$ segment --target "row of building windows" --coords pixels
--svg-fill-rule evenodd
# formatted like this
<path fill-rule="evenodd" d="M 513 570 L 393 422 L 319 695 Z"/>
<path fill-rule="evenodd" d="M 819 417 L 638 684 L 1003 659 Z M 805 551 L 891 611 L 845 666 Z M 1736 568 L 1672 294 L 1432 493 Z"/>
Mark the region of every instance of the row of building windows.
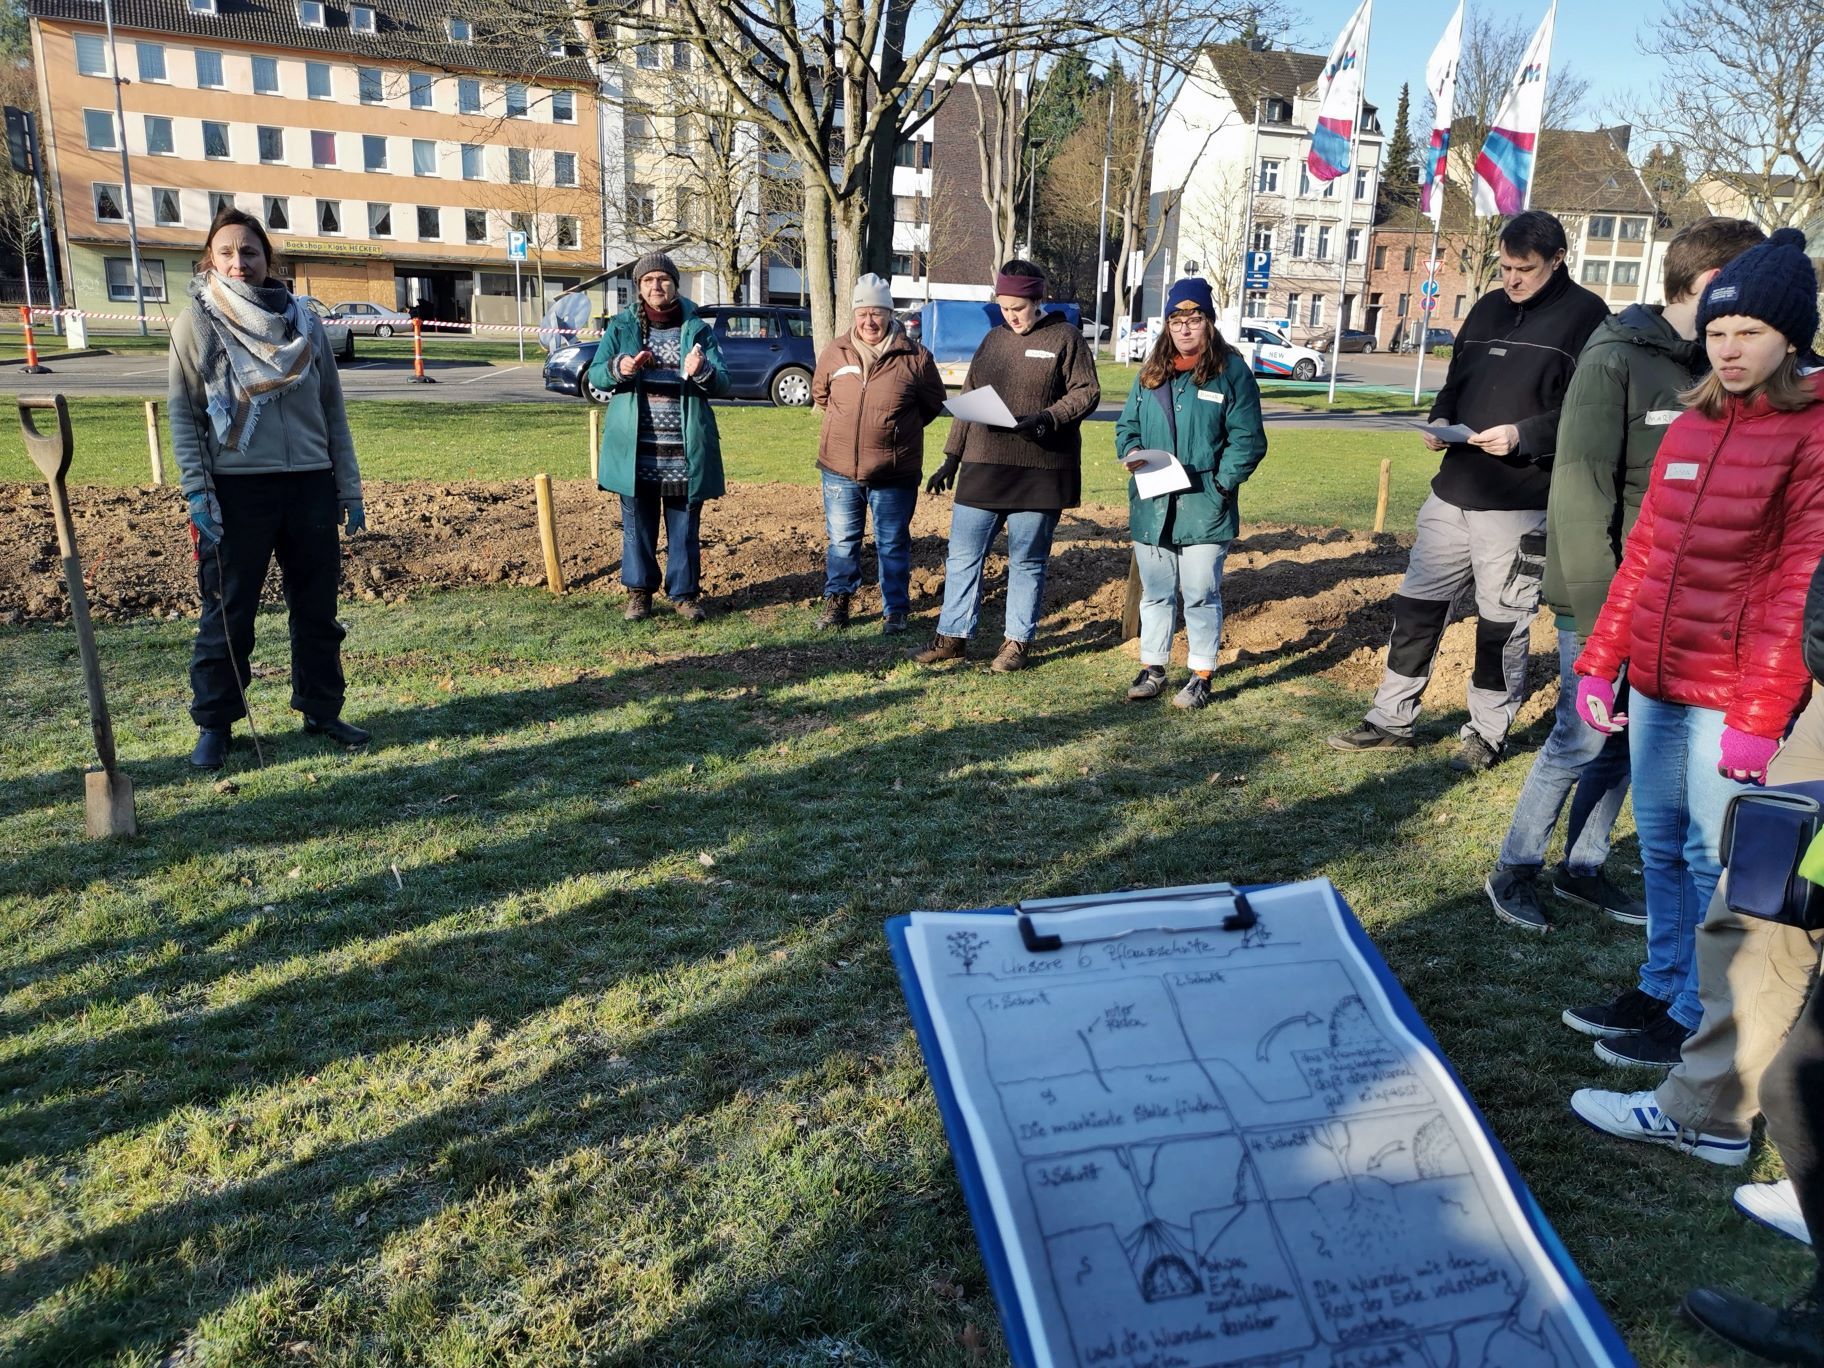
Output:
<path fill-rule="evenodd" d="M 1315 196 L 1334 199 L 1337 184 L 1341 177 L 1320 184 L 1311 176 L 1308 161 L 1298 163 L 1299 170 L 1297 195 L 1306 197 Z M 1284 160 L 1263 158 L 1260 162 L 1256 185 L 1257 193 L 1280 194 Z M 1360 201 L 1368 199 L 1371 175 L 1370 168 L 1356 168 L 1354 182 L 1354 199 Z"/>
<path fill-rule="evenodd" d="M 294 220 L 292 196 L 260 196 L 261 218 L 275 232 L 310 232 L 332 236 L 345 235 L 344 200 L 315 199 L 304 212 L 315 217 L 300 224 Z M 207 225 L 222 209 L 238 207 L 237 195 L 225 191 L 183 191 L 176 188 L 153 186 L 148 189 L 153 221 L 157 227 L 182 227 L 186 225 L 185 198 L 206 196 L 206 211 L 196 226 Z M 410 211 L 419 241 L 443 242 L 443 207 L 366 202 L 367 237 L 395 238 L 395 209 Z M 463 208 L 463 242 L 468 245 L 486 245 L 493 241 L 491 223 L 500 218 L 514 231 L 533 232 L 539 216 L 528 213 Z M 124 196 L 120 184 L 98 183 L 92 187 L 97 221 L 108 223 L 125 223 Z M 553 245 L 561 250 L 581 247 L 581 220 L 577 215 L 551 215 Z"/>
<path fill-rule="evenodd" d="M 486 180 L 487 144 L 443 144 L 433 139 L 393 139 L 386 136 L 256 125 L 253 129 L 260 164 L 288 165 L 287 134 L 307 136 L 312 168 L 334 168 L 341 165 L 339 140 L 360 138 L 362 170 L 373 173 L 405 172 L 404 160 L 395 167 L 392 144 L 410 142 L 409 171 L 418 177 L 439 177 L 445 147 L 455 147 L 461 180 Z M 549 184 L 559 187 L 578 187 L 578 154 L 564 150 L 538 155 L 530 148 L 506 147 L 505 178 L 509 183 L 530 184 L 549 167 Z M 177 156 L 177 127 L 170 116 L 142 115 L 145 156 Z M 236 161 L 232 124 L 205 120 L 200 121 L 200 154 L 204 160 Z M 110 153 L 119 149 L 114 113 L 108 110 L 84 109 L 83 116 L 88 149 Z"/>
<path fill-rule="evenodd" d="M 1583 262 L 1581 278 L 1585 285 L 1598 285 L 1637 286 L 1640 279 L 1640 263 L 1631 261 L 1615 261 L 1594 260 Z"/>
<path fill-rule="evenodd" d="M 1288 293 L 1286 307 L 1283 314 L 1295 326 L 1299 324 L 1301 308 L 1306 310 L 1307 327 L 1321 327 L 1324 323 L 1327 295 L 1312 294 L 1307 302 L 1301 292 Z M 1244 318 L 1263 319 L 1282 316 L 1269 314 L 1268 291 L 1254 290 L 1245 293 L 1243 312 Z"/>
<path fill-rule="evenodd" d="M 1299 223 L 1290 226 L 1289 255 L 1292 259 L 1314 259 L 1325 262 L 1332 259 L 1333 227 L 1327 224 L 1310 225 Z M 1251 245 L 1253 251 L 1272 253 L 1279 238 L 1275 226 L 1258 224 L 1254 227 Z M 1347 260 L 1362 261 L 1364 229 L 1350 227 L 1347 238 Z M 1378 254 L 1385 250 L 1377 248 L 1377 265 Z"/>
<path fill-rule="evenodd" d="M 1623 218 L 1618 221 L 1614 216 L 1593 216 L 1588 220 L 1587 237 L 1592 240 L 1617 240 L 1625 242 L 1645 242 L 1649 221 L 1644 218 Z"/>
<path fill-rule="evenodd" d="M 488 91 L 477 77 L 438 77 L 429 72 L 399 72 L 359 65 L 353 69 L 355 98 L 364 105 L 384 105 L 404 100 L 408 108 L 437 111 L 439 84 L 455 93 L 453 107 L 446 96 L 442 111 L 476 115 L 502 113 L 508 118 L 532 118 L 534 109 L 547 112 L 551 123 L 576 123 L 576 92 L 569 89 L 542 90 L 523 82 L 507 82 Z M 298 96 L 298 68 L 302 68 L 302 95 L 311 100 L 337 100 L 337 72 L 346 80 L 349 70 L 327 62 L 282 60 L 272 56 L 252 55 L 244 89 L 258 95 Z M 162 42 L 134 42 L 140 83 L 171 84 L 167 47 Z M 105 78 L 111 75 L 106 42 L 97 35 L 79 34 L 74 37 L 78 74 Z M 193 50 L 196 87 L 227 90 L 224 52 L 198 47 Z"/>

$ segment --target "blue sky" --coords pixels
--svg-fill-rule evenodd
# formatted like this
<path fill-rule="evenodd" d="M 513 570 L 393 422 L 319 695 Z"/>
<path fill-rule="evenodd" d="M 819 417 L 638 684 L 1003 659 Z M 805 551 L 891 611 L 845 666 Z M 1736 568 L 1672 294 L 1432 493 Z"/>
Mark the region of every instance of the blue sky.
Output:
<path fill-rule="evenodd" d="M 1555 28 L 1552 66 L 1566 62 L 1591 86 L 1582 126 L 1618 120 L 1631 92 L 1646 92 L 1659 64 L 1639 51 L 1638 33 L 1663 12 L 1663 0 L 1560 0 Z M 1454 9 L 1456 0 L 1376 0 L 1370 43 L 1368 95 L 1390 122 L 1402 82 L 1410 82 L 1415 125 L 1422 107 L 1425 65 Z M 1360 0 L 1295 0 L 1295 9 L 1305 20 L 1292 42 L 1299 50 L 1325 52 Z M 1483 12 L 1505 9 L 1531 30 L 1546 13 L 1547 0 L 1523 0 L 1511 9 L 1483 0 Z"/>

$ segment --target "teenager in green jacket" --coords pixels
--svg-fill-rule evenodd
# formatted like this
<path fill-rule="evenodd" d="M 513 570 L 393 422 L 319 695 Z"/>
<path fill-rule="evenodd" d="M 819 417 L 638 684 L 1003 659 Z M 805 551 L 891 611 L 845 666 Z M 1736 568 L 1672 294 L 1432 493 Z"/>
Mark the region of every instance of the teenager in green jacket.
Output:
<path fill-rule="evenodd" d="M 1190 479 L 1190 488 L 1143 499 L 1130 478 L 1130 528 L 1141 579 L 1141 669 L 1125 696 L 1130 701 L 1151 700 L 1164 691 L 1174 629 L 1174 598 L 1182 595 L 1192 675 L 1173 700 L 1175 706 L 1193 710 L 1207 705 L 1219 646 L 1223 610 L 1220 588 L 1224 560 L 1240 526 L 1235 493 L 1267 453 L 1258 388 L 1250 367 L 1216 327 L 1210 284 L 1199 277 L 1174 283 L 1166 299 L 1166 323 L 1131 391 L 1116 426 L 1117 452 L 1130 472 L 1145 465 L 1140 450 L 1171 452 Z"/>
<path fill-rule="evenodd" d="M 648 617 L 661 579 L 657 551 L 660 520 L 664 522 L 668 550 L 662 586 L 679 614 L 694 623 L 707 617 L 700 600 L 700 522 L 703 503 L 725 493 L 717 427 L 709 398 L 728 392 L 728 374 L 711 326 L 678 291 L 678 270 L 669 256 L 654 251 L 635 262 L 636 302 L 610 320 L 589 372 L 590 384 L 613 395 L 603 421 L 597 471 L 599 487 L 621 495 L 623 536 L 622 579 L 630 594 L 624 616 L 634 622 Z"/>

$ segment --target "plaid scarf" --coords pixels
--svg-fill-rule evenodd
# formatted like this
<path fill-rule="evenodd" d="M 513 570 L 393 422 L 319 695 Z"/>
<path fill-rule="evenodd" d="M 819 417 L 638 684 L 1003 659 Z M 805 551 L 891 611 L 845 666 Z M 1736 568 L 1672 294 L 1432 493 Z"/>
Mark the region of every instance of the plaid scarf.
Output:
<path fill-rule="evenodd" d="M 188 289 L 198 316 L 201 345 L 199 364 L 215 438 L 224 450 L 241 450 L 252 438 L 265 402 L 295 387 L 308 375 L 314 358 L 311 336 L 303 308 L 284 286 L 253 286 L 210 270 L 193 278 Z"/>

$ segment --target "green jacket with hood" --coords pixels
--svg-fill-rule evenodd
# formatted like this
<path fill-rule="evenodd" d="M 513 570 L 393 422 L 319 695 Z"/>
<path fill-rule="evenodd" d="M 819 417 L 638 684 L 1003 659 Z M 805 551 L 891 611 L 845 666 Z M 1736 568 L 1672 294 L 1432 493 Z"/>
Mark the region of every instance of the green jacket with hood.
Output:
<path fill-rule="evenodd" d="M 596 475 L 600 488 L 630 497 L 635 496 L 636 457 L 639 429 L 639 390 L 644 381 L 643 372 L 630 379 L 619 376 L 618 359 L 641 352 L 638 300 L 608 322 L 587 378 L 593 387 L 613 394 L 603 419 Z M 725 485 L 717 425 L 708 397 L 725 395 L 730 388 L 726 366 L 710 321 L 700 316 L 691 300 L 680 298 L 683 314 L 680 330 L 680 357 L 701 344 L 706 365 L 696 378 L 684 380 L 681 391 L 682 432 L 689 479 L 688 502 L 696 503 L 723 496 Z"/>
<path fill-rule="evenodd" d="M 1563 405 L 1548 501 L 1547 562 L 1542 594 L 1564 627 L 1573 626 L 1581 638 L 1590 636 L 1646 492 L 1660 442 L 1672 420 L 1684 409 L 1676 396 L 1691 385 L 1704 360 L 1701 343 L 1684 339 L 1663 320 L 1663 307 L 1635 304 L 1600 324 L 1584 348 Z"/>

